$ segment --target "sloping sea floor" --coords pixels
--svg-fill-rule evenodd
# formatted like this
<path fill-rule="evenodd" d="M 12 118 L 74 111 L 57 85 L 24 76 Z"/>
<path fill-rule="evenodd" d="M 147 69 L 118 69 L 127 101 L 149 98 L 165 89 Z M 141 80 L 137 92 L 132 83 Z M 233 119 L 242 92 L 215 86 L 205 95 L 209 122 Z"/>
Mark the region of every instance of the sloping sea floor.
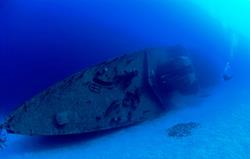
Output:
<path fill-rule="evenodd" d="M 250 86 L 233 80 L 226 83 L 221 83 L 210 95 L 202 99 L 199 104 L 188 105 L 181 108 L 172 110 L 163 117 L 134 126 L 114 131 L 101 134 L 87 136 L 61 137 L 51 138 L 29 137 L 14 135 L 9 135 L 8 147 L 0 152 L 2 159 L 44 159 L 66 159 L 70 158 L 79 159 L 108 159 L 112 158 L 127 159 L 192 159 L 209 159 L 213 158 L 228 159 L 249 159 L 250 157 L 250 104 Z M 200 127 L 194 128 L 191 135 L 186 137 L 168 137 L 167 128 L 179 123 L 186 123 L 188 122 L 195 122 L 200 123 Z"/>

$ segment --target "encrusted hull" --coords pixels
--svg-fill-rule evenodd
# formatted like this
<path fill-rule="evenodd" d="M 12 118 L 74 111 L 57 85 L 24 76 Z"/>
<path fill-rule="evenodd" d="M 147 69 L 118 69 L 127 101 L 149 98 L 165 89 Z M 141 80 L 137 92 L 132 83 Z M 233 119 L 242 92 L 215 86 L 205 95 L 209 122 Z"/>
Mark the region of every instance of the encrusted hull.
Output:
<path fill-rule="evenodd" d="M 9 116 L 4 125 L 8 132 L 12 133 L 30 135 L 58 135 L 77 134 L 104 130 L 121 127 L 137 123 L 155 117 L 162 113 L 164 109 L 161 105 L 161 101 L 154 92 L 151 86 L 150 75 L 148 65 L 148 54 L 146 50 L 132 54 L 126 55 L 114 59 L 86 69 L 58 83 L 44 91 L 25 103 L 13 113 Z"/>
<path fill-rule="evenodd" d="M 131 54 L 125 55 L 103 63 L 90 67 L 63 80 L 37 95 L 25 103 L 9 116 L 4 124 L 4 128 L 10 133 L 29 135 L 62 135 L 88 133 L 122 127 L 138 123 L 158 116 L 167 110 L 172 93 L 177 91 L 185 95 L 191 94 L 197 92 L 197 82 L 191 59 L 185 55 L 185 49 L 178 46 L 161 49 L 147 49 Z"/>

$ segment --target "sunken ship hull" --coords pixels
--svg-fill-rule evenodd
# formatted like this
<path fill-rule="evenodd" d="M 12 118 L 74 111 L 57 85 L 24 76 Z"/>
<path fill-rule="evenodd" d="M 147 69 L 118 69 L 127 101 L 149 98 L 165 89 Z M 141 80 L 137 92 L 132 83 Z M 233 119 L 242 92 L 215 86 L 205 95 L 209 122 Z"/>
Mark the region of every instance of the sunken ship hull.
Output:
<path fill-rule="evenodd" d="M 164 112 L 161 101 L 154 92 L 152 85 L 150 84 L 149 61 L 148 52 L 146 50 L 136 53 L 122 56 L 86 69 L 71 76 L 47 89 L 26 102 L 8 117 L 3 127 L 10 133 L 29 135 L 60 135 L 77 134 L 93 132 L 127 126 L 153 118 Z"/>

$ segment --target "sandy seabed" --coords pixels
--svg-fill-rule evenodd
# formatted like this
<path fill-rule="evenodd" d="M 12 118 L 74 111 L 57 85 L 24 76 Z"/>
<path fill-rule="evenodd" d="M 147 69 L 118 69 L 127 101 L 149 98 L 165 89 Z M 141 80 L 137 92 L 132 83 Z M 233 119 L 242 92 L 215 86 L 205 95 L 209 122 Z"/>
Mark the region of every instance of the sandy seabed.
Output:
<path fill-rule="evenodd" d="M 8 146 L 0 152 L 1 158 L 6 159 L 66 159 L 70 158 L 79 159 L 108 159 L 112 158 L 127 159 L 192 159 L 210 159 L 214 158 L 227 159 L 250 159 L 250 123 L 250 86 L 243 85 L 235 82 L 227 83 L 222 83 L 210 96 L 203 98 L 198 103 L 190 103 L 178 109 L 172 110 L 160 118 L 127 128 L 105 133 L 87 136 L 82 135 L 70 137 L 30 137 L 15 135 L 9 135 Z M 184 122 L 192 122 L 200 122 L 200 127 L 193 130 L 190 136 L 179 138 L 175 138 L 167 136 L 167 129 L 175 124 Z"/>

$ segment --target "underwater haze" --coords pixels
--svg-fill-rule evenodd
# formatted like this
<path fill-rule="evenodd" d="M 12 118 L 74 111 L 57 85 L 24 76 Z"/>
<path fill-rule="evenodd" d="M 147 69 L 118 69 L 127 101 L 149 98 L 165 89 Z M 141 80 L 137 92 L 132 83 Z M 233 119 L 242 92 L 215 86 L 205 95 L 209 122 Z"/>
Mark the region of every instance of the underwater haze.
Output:
<path fill-rule="evenodd" d="M 170 46 L 182 46 L 187 49 L 194 65 L 201 91 L 199 95 L 185 99 L 177 97 L 174 102 L 177 107 L 157 119 L 134 126 L 98 135 L 84 135 L 57 137 L 26 136 L 9 134 L 6 148 L 0 150 L 1 158 L 49 159 L 62 158 L 70 158 L 106 159 L 110 158 L 157 159 L 191 159 L 202 158 L 206 159 L 217 158 L 233 159 L 237 158 L 246 159 L 250 157 L 249 151 L 250 145 L 249 125 L 250 119 L 250 35 L 249 28 L 250 0 L 221 1 L 175 0 L 26 0 L 1 0 L 0 5 L 0 119 L 1 124 L 7 115 L 36 94 L 68 76 L 85 68 L 127 53 L 131 53 L 148 48 L 162 48 Z M 194 130 L 190 136 L 179 138 L 168 137 L 167 129 L 175 124 L 197 122 L 200 126 Z M 233 78 L 228 81 L 224 81 L 222 76 L 229 61 Z"/>

